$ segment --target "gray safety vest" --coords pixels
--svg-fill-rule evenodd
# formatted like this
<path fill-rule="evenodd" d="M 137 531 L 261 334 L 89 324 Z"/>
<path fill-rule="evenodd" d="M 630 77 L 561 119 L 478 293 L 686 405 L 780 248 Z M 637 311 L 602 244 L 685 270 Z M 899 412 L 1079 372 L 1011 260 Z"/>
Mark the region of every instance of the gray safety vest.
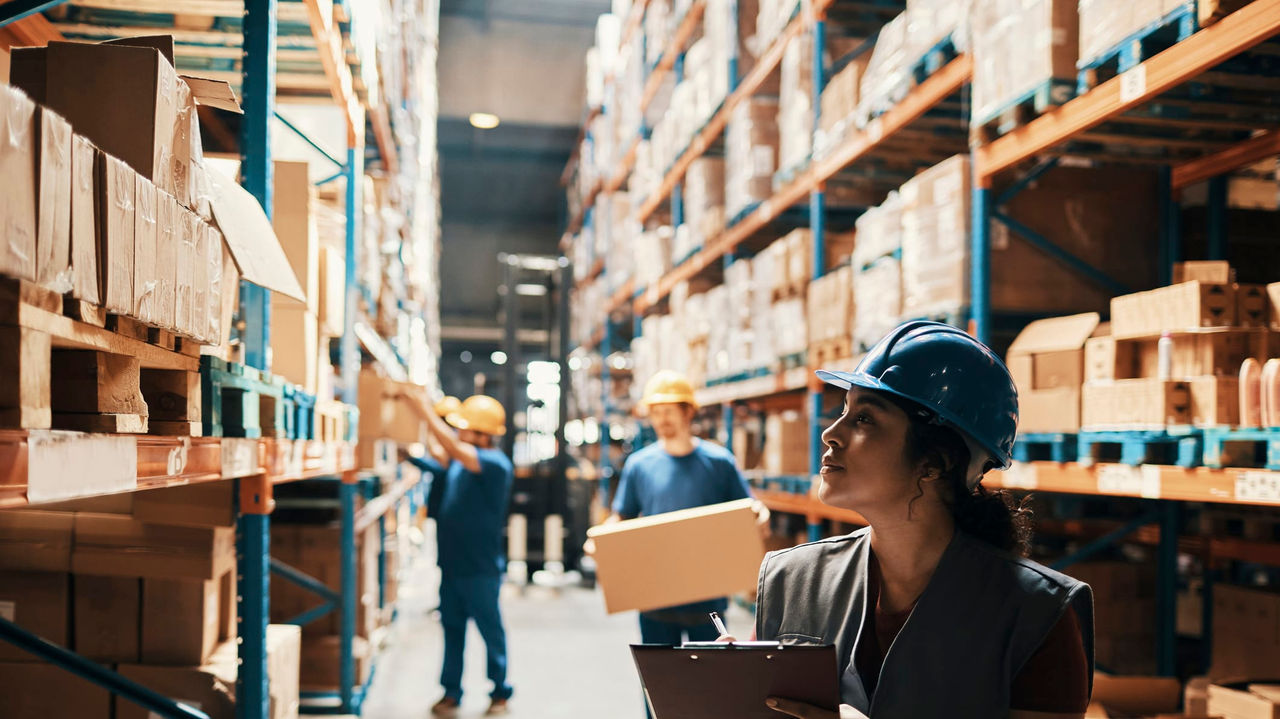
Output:
<path fill-rule="evenodd" d="M 843 700 L 874 719 L 920 719 L 930 717 L 1007 717 L 1013 680 L 1069 606 L 1074 608 L 1081 628 L 1091 683 L 1093 664 L 1093 604 L 1088 584 L 1002 551 L 957 529 L 914 609 L 885 657 L 873 699 L 868 697 L 852 661 L 865 614 L 870 546 L 869 527 L 850 534 L 768 554 L 760 570 L 756 627 L 757 639 L 788 644 L 835 644 L 840 663 Z"/>

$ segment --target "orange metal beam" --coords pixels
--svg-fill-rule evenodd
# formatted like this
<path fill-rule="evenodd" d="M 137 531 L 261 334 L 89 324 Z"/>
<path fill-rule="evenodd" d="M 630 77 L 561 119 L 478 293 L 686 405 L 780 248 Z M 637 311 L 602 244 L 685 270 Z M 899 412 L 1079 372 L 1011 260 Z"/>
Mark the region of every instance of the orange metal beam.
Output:
<path fill-rule="evenodd" d="M 1010 471 L 989 473 L 983 483 L 990 487 L 1088 495 L 1115 496 L 1230 504 L 1274 506 L 1280 493 L 1280 472 L 1257 469 L 1230 468 L 1217 470 L 1202 467 L 1196 468 L 1156 465 L 1133 467 L 1115 464 L 1081 465 L 1077 463 L 1029 462 L 1016 464 Z"/>
<path fill-rule="evenodd" d="M 1250 165 L 1270 157 L 1280 155 L 1280 130 L 1270 130 L 1238 144 L 1200 158 L 1186 162 L 1173 168 L 1172 173 L 1172 187 L 1176 190 Z"/>
<path fill-rule="evenodd" d="M 1280 0 L 1256 0 L 1241 9 L 1145 61 L 1133 69 L 1098 85 L 1087 93 L 1049 111 L 1027 124 L 974 151 L 975 178 L 979 185 L 987 185 L 992 177 L 1128 110 L 1141 105 L 1246 50 L 1280 33 Z"/>
<path fill-rule="evenodd" d="M 7 49 L 13 47 L 36 46 L 45 46 L 51 41 L 59 41 L 65 39 L 61 32 L 42 15 L 36 14 L 13 23 L 0 29 L 0 48 Z"/>
<path fill-rule="evenodd" d="M 349 66 L 345 62 L 342 40 L 332 14 L 327 15 L 322 11 L 318 0 L 303 0 L 305 5 L 321 63 L 329 82 L 332 96 L 344 113 L 348 128 L 348 147 L 362 147 L 364 134 L 364 114 L 355 92 Z"/>

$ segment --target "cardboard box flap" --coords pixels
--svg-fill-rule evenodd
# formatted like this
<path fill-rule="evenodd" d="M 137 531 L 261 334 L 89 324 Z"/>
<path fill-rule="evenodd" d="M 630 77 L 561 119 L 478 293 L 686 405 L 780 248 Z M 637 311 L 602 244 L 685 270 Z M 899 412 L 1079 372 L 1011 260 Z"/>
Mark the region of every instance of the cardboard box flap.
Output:
<path fill-rule="evenodd" d="M 243 279 L 268 289 L 304 302 L 305 294 L 282 248 L 269 220 L 257 200 L 239 185 L 210 167 L 207 172 L 212 188 L 212 207 L 214 216 Z"/>
<path fill-rule="evenodd" d="M 211 107 L 243 115 L 243 111 L 229 82 L 187 75 L 178 76 L 188 85 L 197 104 Z"/>
<path fill-rule="evenodd" d="M 98 44 L 109 45 L 151 48 L 155 49 L 163 55 L 171 66 L 176 66 L 175 57 L 175 44 L 172 35 L 158 35 L 154 36 L 144 36 L 123 38 L 105 41 Z"/>
<path fill-rule="evenodd" d="M 1092 700 L 1112 711 L 1125 716 L 1145 715 L 1176 712 L 1182 697 L 1182 684 L 1175 678 L 1132 676 L 1114 676 L 1095 671 L 1094 678 Z"/>
<path fill-rule="evenodd" d="M 1069 316 L 1050 318 L 1033 322 L 1026 326 L 1009 348 L 1009 355 L 1073 350 L 1082 348 L 1100 323 L 1100 315 L 1095 312 Z"/>

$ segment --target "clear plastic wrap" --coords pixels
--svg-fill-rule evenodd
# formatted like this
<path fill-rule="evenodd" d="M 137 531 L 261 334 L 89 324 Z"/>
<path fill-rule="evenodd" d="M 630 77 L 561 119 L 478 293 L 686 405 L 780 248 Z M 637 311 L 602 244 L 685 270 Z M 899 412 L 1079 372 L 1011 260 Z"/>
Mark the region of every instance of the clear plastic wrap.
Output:
<path fill-rule="evenodd" d="M 759 0 L 755 40 L 762 51 L 770 45 L 782 32 L 791 18 L 800 8 L 801 0 Z"/>
<path fill-rule="evenodd" d="M 40 110 L 39 195 L 38 227 L 36 245 L 36 279 L 41 285 L 60 294 L 71 291 L 73 283 L 70 262 L 71 159 L 72 131 L 68 121 L 46 108 Z"/>
<path fill-rule="evenodd" d="M 957 49 L 962 52 L 968 48 L 968 19 L 973 0 L 908 0 L 906 10 L 908 21 L 907 38 L 910 62 L 918 59 L 949 36 Z"/>
<path fill-rule="evenodd" d="M 882 257 L 856 273 L 853 280 L 855 318 L 853 327 L 854 351 L 867 350 L 898 324 L 901 316 L 901 280 L 900 263 L 895 257 Z"/>
<path fill-rule="evenodd" d="M 1065 100 L 1075 86 L 1076 60 L 1079 49 L 1079 17 L 1074 0 L 989 0 L 974 5 L 971 15 L 971 38 L 974 63 L 972 116 L 974 123 L 985 124 L 1016 102 L 1043 87 L 1049 88 L 1051 98 L 1057 102 Z M 1009 58 L 1018 58 L 1018 62 L 1009 62 Z"/>
<path fill-rule="evenodd" d="M 205 262 L 207 269 L 206 322 L 202 337 L 207 344 L 219 344 L 223 341 L 221 328 L 223 281 L 223 242 L 221 232 L 214 227 L 206 225 L 206 253 Z"/>
<path fill-rule="evenodd" d="M 127 316 L 132 314 L 133 302 L 135 203 L 137 184 L 137 173 L 121 160 L 104 154 L 103 169 L 102 201 L 105 208 L 106 224 L 100 243 L 100 260 L 103 264 L 103 306 L 110 312 Z"/>
<path fill-rule="evenodd" d="M 72 154 L 71 241 L 71 265 L 73 273 L 73 297 L 96 304 L 100 303 L 97 239 L 98 218 L 95 206 L 95 167 L 97 150 L 87 139 L 74 134 Z"/>
<path fill-rule="evenodd" d="M 908 56 L 909 51 L 908 36 L 909 23 L 907 13 L 902 13 L 883 26 L 878 36 L 860 84 L 857 123 L 859 127 L 864 127 L 869 121 L 896 105 L 906 94 L 909 89 L 908 64 L 916 59 Z"/>
<path fill-rule="evenodd" d="M 880 257 L 895 253 L 901 246 L 901 227 L 902 201 L 898 192 L 891 192 L 884 202 L 878 207 L 869 209 L 856 220 L 857 241 L 852 253 L 852 263 L 855 268 L 863 267 Z"/>
<path fill-rule="evenodd" d="M 133 298 L 131 316 L 146 324 L 153 324 L 154 320 L 157 285 L 156 247 L 157 243 L 157 193 L 163 195 L 146 177 L 138 176 L 135 199 Z"/>
<path fill-rule="evenodd" d="M 738 105 L 733 111 L 726 134 L 726 221 L 732 221 L 744 210 L 771 197 L 773 173 L 777 170 L 778 160 L 777 98 L 755 97 Z"/>
<path fill-rule="evenodd" d="M 808 339 L 809 343 L 830 342 L 849 338 L 854 318 L 853 304 L 852 269 L 844 265 L 811 282 L 808 289 L 808 313 L 807 317 Z"/>
<path fill-rule="evenodd" d="M 780 102 L 777 122 L 779 134 L 779 163 L 782 170 L 791 170 L 800 166 L 806 161 L 812 149 L 813 117 L 812 97 L 813 89 L 813 34 L 811 29 L 801 33 L 786 45 L 781 62 L 780 79 Z"/>
<path fill-rule="evenodd" d="M 685 222 L 688 227 L 690 245 L 694 248 L 702 247 L 723 229 L 725 206 L 725 162 L 723 158 L 707 156 L 702 156 L 692 162 L 686 172 L 684 186 L 684 206 Z"/>
<path fill-rule="evenodd" d="M 821 156 L 848 133 L 854 127 L 859 98 L 860 83 L 870 58 L 866 53 L 854 59 L 828 79 L 821 96 L 821 111 L 819 121 L 819 127 L 815 140 L 815 154 Z"/>
<path fill-rule="evenodd" d="M 178 247 L 180 234 L 177 226 L 180 206 L 176 199 L 161 192 L 157 198 L 156 270 L 155 325 L 169 331 L 176 330 L 175 318 L 177 259 Z"/>
<path fill-rule="evenodd" d="M 969 290 L 968 274 L 969 262 L 970 172 L 968 155 L 958 155 L 916 176 L 900 189 L 903 200 L 902 225 L 902 265 L 903 317 L 912 318 L 959 310 L 968 304 Z"/>
<path fill-rule="evenodd" d="M 0 195 L 0 228 L 4 228 L 4 236 L 0 242 L 0 273 L 32 281 L 36 276 L 37 196 L 36 176 L 34 172 L 36 155 L 34 123 L 36 105 L 24 94 L 15 88 L 0 83 L 0 175 L 6 178 L 5 189 Z"/>
<path fill-rule="evenodd" d="M 1187 0 L 1078 0 L 1079 26 L 1079 59 L 1083 62 L 1089 62 L 1122 43 L 1129 36 L 1159 21 L 1174 10 L 1187 5 Z"/>

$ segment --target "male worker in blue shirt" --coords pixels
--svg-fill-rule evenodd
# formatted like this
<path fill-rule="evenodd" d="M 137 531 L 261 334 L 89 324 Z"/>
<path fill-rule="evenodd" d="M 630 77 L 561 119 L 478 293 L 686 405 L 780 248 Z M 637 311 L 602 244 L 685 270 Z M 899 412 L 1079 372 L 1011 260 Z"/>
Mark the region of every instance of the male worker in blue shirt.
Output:
<path fill-rule="evenodd" d="M 660 441 L 632 454 L 625 462 L 610 516 L 606 523 L 747 498 L 752 496 L 731 452 L 722 446 L 693 437 L 692 422 L 697 406 L 691 383 L 679 373 L 665 370 L 655 374 L 646 385 L 641 402 Z M 725 613 L 729 600 L 721 598 L 640 613 L 641 638 L 644 643 L 677 645 L 685 641 L 714 641 L 719 636 L 708 615 L 711 611 Z M 769 534 L 769 510 L 757 501 L 755 508 L 762 536 Z"/>
<path fill-rule="evenodd" d="M 505 434 L 506 412 L 497 400 L 480 394 L 469 398 L 442 420 L 434 408 L 416 393 L 407 397 L 426 423 L 432 436 L 449 460 L 447 467 L 423 460 L 413 460 L 417 466 L 436 475 L 427 503 L 437 523 L 438 563 L 441 569 L 440 610 L 444 634 L 444 657 L 441 680 L 445 696 L 431 708 L 433 716 L 454 717 L 460 705 L 467 620 L 473 620 L 486 644 L 488 676 L 494 686 L 486 716 L 505 715 L 513 689 L 507 682 L 506 640 L 499 607 L 499 596 L 504 569 L 503 534 L 514 471 L 510 459 L 494 446 L 495 438 Z"/>

